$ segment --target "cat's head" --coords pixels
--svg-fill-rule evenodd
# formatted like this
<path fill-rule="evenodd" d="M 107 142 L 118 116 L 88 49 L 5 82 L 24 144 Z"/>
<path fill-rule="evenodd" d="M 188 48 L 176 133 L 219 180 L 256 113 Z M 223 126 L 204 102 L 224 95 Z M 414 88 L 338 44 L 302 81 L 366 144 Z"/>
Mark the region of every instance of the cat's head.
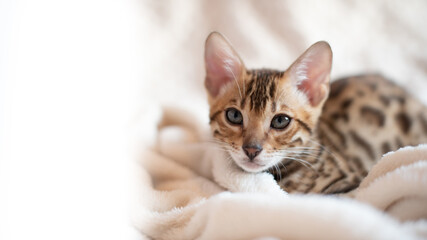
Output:
<path fill-rule="evenodd" d="M 220 33 L 214 32 L 208 36 L 205 46 L 205 61 L 206 73 L 205 84 L 208 94 L 208 99 L 210 106 L 210 123 L 213 136 L 219 145 L 232 159 L 239 167 L 248 172 L 259 172 L 272 167 L 282 161 L 285 156 L 290 157 L 301 147 L 309 142 L 315 128 L 323 106 L 329 92 L 329 83 L 332 60 L 332 53 L 329 44 L 325 42 L 317 42 L 309 48 L 284 72 L 263 69 L 257 70 L 247 70 L 241 59 L 226 39 Z"/>

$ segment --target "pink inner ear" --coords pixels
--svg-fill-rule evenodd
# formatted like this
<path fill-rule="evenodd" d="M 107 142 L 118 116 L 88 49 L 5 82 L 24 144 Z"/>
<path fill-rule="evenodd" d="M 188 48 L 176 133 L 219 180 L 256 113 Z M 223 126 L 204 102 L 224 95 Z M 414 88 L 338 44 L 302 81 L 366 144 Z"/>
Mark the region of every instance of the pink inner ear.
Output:
<path fill-rule="evenodd" d="M 206 61 L 206 68 L 207 70 L 205 83 L 208 90 L 214 97 L 218 95 L 222 87 L 229 82 L 240 75 L 238 72 L 239 68 L 235 66 L 234 61 L 225 61 L 230 57 L 224 56 L 220 56 L 220 53 L 214 57 L 210 58 Z"/>
<path fill-rule="evenodd" d="M 324 74 L 319 75 L 321 76 L 311 77 L 307 78 L 307 79 L 302 81 L 298 86 L 299 90 L 305 93 L 309 101 L 312 106 L 316 106 L 326 97 L 328 86 L 327 87 L 328 83 L 329 82 L 324 80 L 330 78 Z M 309 79 L 316 79 L 310 81 Z"/>
<path fill-rule="evenodd" d="M 219 93 L 222 87 L 226 85 L 229 82 L 235 79 L 238 80 L 240 76 L 242 68 L 243 67 L 240 59 L 231 46 L 219 33 L 212 33 L 208 38 L 206 42 L 205 51 L 205 60 L 206 74 L 205 85 L 207 89 L 211 96 L 216 97 Z"/>
<path fill-rule="evenodd" d="M 332 61 L 332 53 L 329 45 L 325 42 L 319 42 L 311 46 L 302 56 L 301 55 L 291 67 L 291 71 L 292 77 L 296 82 L 298 89 L 304 93 L 312 106 L 317 106 L 327 95 L 329 87 L 329 78 Z"/>

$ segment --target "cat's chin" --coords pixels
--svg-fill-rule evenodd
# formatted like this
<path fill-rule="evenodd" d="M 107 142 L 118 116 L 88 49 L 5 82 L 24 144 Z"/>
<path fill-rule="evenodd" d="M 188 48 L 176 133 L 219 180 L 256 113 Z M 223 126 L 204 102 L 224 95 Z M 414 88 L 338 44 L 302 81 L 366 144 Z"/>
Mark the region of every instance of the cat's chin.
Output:
<path fill-rule="evenodd" d="M 260 172 L 266 169 L 267 168 L 266 165 L 257 163 L 255 162 L 247 161 L 243 161 L 245 162 L 239 162 L 238 165 L 241 168 L 245 171 L 248 172 L 255 173 Z"/>

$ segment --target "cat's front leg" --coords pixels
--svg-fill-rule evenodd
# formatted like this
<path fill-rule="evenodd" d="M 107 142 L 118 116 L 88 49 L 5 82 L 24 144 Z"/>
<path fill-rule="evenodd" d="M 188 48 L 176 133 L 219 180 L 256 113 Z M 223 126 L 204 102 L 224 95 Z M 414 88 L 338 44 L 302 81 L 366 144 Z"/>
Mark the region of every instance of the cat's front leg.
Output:
<path fill-rule="evenodd" d="M 281 189 L 271 174 L 265 172 L 255 173 L 250 173 L 246 172 L 240 168 L 235 164 L 233 160 L 225 156 L 217 156 L 217 159 L 212 159 L 213 170 L 213 175 L 214 179 L 218 184 L 232 192 L 254 192 L 265 193 L 283 197 L 287 195 L 287 193 Z"/>

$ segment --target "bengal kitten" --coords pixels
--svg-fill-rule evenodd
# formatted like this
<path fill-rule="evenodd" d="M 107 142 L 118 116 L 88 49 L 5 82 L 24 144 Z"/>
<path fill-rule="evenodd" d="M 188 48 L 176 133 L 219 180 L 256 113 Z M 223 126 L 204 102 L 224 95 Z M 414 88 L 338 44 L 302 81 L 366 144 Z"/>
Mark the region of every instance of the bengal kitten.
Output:
<path fill-rule="evenodd" d="M 213 159 L 214 178 L 222 186 L 232 191 L 271 191 L 274 179 L 285 192 L 316 193 L 343 193 L 355 189 L 371 168 L 382 155 L 406 145 L 414 145 L 427 142 L 427 111 L 426 107 L 398 86 L 378 75 L 355 76 L 334 81 L 330 86 L 330 75 L 332 60 L 332 52 L 328 43 L 322 41 L 314 44 L 303 53 L 286 71 L 280 71 L 265 69 L 247 70 L 239 56 L 225 38 L 215 31 L 207 38 L 205 47 L 206 85 L 210 107 L 210 125 L 214 140 L 221 149 L 223 159 Z"/>

